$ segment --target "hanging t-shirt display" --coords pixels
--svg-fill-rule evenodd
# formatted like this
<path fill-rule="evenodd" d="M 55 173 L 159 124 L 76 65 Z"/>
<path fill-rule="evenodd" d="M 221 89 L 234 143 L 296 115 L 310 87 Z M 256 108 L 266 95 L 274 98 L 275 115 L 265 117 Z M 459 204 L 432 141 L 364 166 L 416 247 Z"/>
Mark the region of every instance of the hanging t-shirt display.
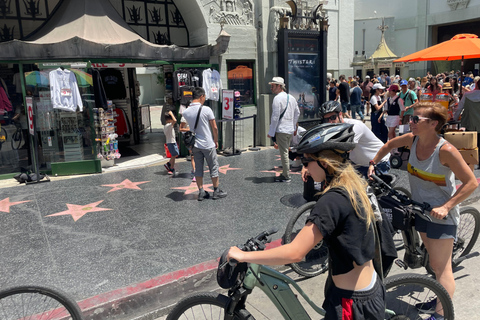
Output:
<path fill-rule="evenodd" d="M 173 98 L 176 102 L 177 101 L 181 99 L 181 95 L 180 88 L 184 86 L 193 86 L 192 77 L 192 73 L 188 70 L 182 69 L 178 69 L 180 70 L 175 71 L 173 75 Z"/>
<path fill-rule="evenodd" d="M 202 87 L 203 83 L 203 79 L 202 70 L 198 69 L 194 69 L 192 72 L 192 85 L 195 87 Z"/>
<path fill-rule="evenodd" d="M 49 73 L 50 89 L 52 105 L 53 108 L 62 110 L 67 111 L 75 112 L 78 106 L 79 110 L 83 112 L 83 105 L 82 100 L 80 95 L 76 78 L 74 73 L 68 70 L 59 68 L 54 70 Z"/>
<path fill-rule="evenodd" d="M 195 88 L 196 87 L 188 86 L 184 86 L 180 88 L 180 96 L 181 94 L 180 103 L 182 105 L 189 105 L 193 99 L 193 91 Z"/>
<path fill-rule="evenodd" d="M 107 96 L 109 100 L 118 99 L 125 99 L 127 95 L 122 73 L 120 70 L 112 69 L 104 69 L 100 71 L 100 73 L 104 89 Z"/>
<path fill-rule="evenodd" d="M 220 92 L 223 88 L 222 83 L 219 72 L 217 70 L 213 70 L 209 68 L 203 71 L 203 88 L 205 91 L 207 101 L 208 100 L 219 101 L 220 96 Z"/>

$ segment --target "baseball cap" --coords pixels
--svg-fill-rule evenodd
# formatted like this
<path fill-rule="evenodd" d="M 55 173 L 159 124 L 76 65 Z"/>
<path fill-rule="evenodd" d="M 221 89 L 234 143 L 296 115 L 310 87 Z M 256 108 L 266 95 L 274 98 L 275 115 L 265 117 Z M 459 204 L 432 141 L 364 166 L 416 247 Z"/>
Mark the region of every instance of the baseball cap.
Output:
<path fill-rule="evenodd" d="M 281 77 L 273 77 L 271 82 L 267 83 L 269 84 L 272 85 L 270 84 L 275 84 L 285 86 L 285 83 L 283 78 Z"/>
<path fill-rule="evenodd" d="M 376 90 L 377 89 L 385 89 L 385 87 L 384 87 L 379 83 L 377 83 L 373 85 L 372 89 Z"/>
<path fill-rule="evenodd" d="M 415 79 L 411 77 L 411 78 L 408 79 L 408 82 L 415 81 L 417 81 Z"/>
<path fill-rule="evenodd" d="M 366 79 L 370 79 L 370 76 L 368 75 L 365 76 Z"/>
<path fill-rule="evenodd" d="M 407 85 L 408 85 L 408 82 L 405 80 L 401 80 L 400 82 L 400 86 Z"/>
<path fill-rule="evenodd" d="M 398 92 L 400 90 L 398 86 L 396 84 L 392 84 L 388 89 L 388 91 L 393 91 Z"/>

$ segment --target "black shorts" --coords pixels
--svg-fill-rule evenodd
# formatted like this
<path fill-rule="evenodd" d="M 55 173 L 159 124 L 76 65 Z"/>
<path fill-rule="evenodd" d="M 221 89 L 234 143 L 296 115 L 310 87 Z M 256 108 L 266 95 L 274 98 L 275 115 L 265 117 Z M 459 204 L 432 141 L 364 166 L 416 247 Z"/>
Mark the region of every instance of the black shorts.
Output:
<path fill-rule="evenodd" d="M 379 276 L 377 274 L 377 279 L 373 288 L 367 291 L 350 291 L 337 288 L 332 281 L 330 286 L 327 290 L 325 300 L 322 307 L 325 309 L 326 313 L 325 320 L 341 320 L 345 319 L 364 320 L 381 320 L 385 319 L 385 288 Z"/>

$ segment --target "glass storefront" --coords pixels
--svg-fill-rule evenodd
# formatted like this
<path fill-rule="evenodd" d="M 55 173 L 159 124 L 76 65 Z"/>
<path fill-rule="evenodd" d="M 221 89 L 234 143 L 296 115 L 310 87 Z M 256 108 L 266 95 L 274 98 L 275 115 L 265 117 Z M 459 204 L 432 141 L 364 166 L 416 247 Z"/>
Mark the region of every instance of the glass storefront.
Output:
<path fill-rule="evenodd" d="M 93 109 L 95 105 L 91 74 L 85 69 L 59 68 L 54 67 L 39 69 L 37 65 L 23 65 L 23 81 L 25 85 L 25 101 L 23 97 L 21 74 L 19 72 L 19 66 L 15 64 L 0 65 L 0 76 L 5 98 L 0 106 L 1 142 L 0 157 L 0 175 L 24 171 L 34 171 L 33 160 L 34 150 L 38 150 L 38 164 L 41 171 L 50 172 L 52 163 L 91 160 L 95 159 L 95 129 L 93 125 Z M 28 108 L 31 103 L 34 122 L 34 135 L 30 134 Z"/>

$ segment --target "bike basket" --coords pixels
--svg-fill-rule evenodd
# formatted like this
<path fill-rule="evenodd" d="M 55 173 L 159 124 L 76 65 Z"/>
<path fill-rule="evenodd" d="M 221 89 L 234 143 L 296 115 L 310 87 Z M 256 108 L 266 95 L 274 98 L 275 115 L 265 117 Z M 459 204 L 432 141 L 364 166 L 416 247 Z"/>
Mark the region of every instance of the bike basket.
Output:
<path fill-rule="evenodd" d="M 412 212 L 410 207 L 404 205 L 400 202 L 391 196 L 383 196 L 378 199 L 378 202 L 382 209 L 384 213 L 390 221 L 395 229 L 400 230 L 406 230 L 410 227 L 411 221 Z"/>

